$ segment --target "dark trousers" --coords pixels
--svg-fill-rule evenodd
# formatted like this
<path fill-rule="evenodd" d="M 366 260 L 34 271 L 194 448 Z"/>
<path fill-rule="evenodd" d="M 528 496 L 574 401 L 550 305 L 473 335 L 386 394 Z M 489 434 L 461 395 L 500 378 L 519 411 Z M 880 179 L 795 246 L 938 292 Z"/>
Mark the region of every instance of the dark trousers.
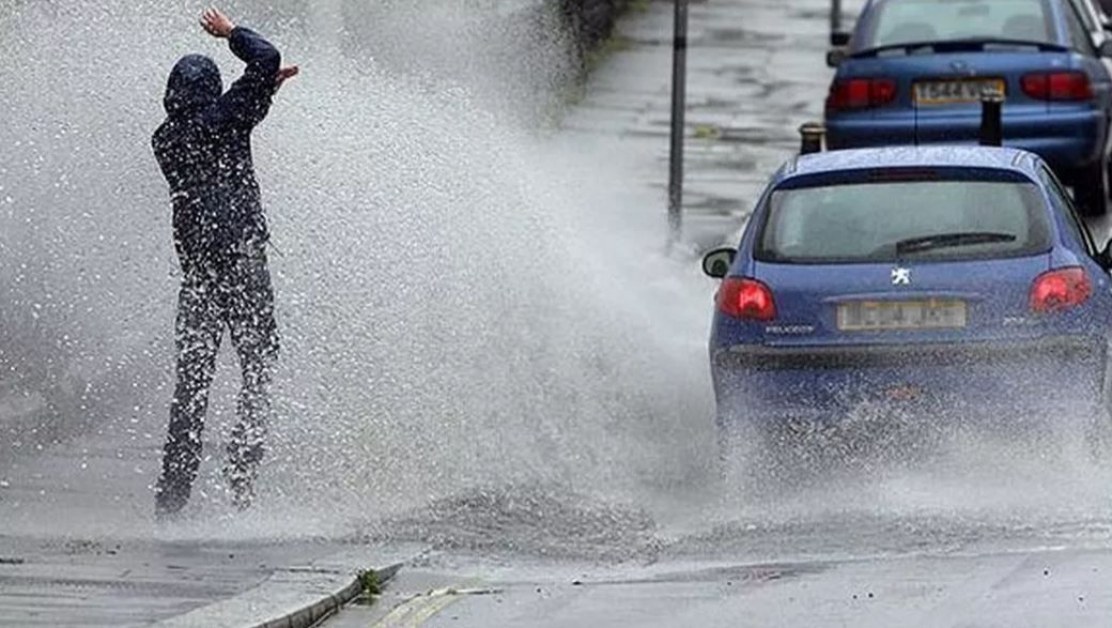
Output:
<path fill-rule="evenodd" d="M 202 457 L 202 435 L 210 385 L 213 379 L 218 351 L 225 328 L 229 331 L 242 370 L 242 387 L 237 409 L 237 422 L 227 449 L 228 460 L 224 472 L 237 500 L 249 499 L 258 464 L 263 457 L 265 436 L 270 408 L 270 386 L 279 344 L 274 312 L 273 292 L 265 254 L 239 259 L 228 268 L 203 276 L 187 276 L 180 289 L 176 328 L 177 382 L 171 408 L 168 435 L 164 450 L 162 472 L 157 489 L 157 506 L 161 512 L 177 512 L 188 500 Z"/>

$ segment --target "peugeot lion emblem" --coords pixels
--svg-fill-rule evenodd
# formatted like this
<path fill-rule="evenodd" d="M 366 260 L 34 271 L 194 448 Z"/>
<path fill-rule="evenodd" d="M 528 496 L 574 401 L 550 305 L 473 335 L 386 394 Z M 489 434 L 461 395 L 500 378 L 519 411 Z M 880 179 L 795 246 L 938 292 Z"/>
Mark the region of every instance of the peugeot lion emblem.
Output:
<path fill-rule="evenodd" d="M 891 270 L 892 285 L 909 285 L 911 282 L 911 269 L 898 267 Z"/>

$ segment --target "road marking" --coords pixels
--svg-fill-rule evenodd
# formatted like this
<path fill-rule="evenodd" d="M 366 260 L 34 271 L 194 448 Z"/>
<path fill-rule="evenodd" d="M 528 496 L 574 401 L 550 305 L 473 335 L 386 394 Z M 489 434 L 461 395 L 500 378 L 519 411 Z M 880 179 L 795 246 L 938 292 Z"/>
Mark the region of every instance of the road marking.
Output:
<path fill-rule="evenodd" d="M 431 591 L 416 596 L 396 607 L 383 619 L 372 625 L 372 628 L 417 628 L 435 616 L 449 606 L 466 596 L 491 594 L 499 591 L 492 589 L 448 587 Z M 479 581 L 472 581 L 465 584 L 475 586 Z"/>
<path fill-rule="evenodd" d="M 452 592 L 435 599 L 426 605 L 416 611 L 412 620 L 406 628 L 417 628 L 429 620 L 455 602 L 461 598 L 459 594 Z"/>

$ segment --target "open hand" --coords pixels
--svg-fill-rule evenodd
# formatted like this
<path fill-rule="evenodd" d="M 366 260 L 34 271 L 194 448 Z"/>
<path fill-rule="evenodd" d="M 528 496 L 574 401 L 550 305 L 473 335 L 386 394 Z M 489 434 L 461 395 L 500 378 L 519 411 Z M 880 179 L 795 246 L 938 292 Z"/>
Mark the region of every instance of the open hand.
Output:
<path fill-rule="evenodd" d="M 214 37 L 219 38 L 226 38 L 230 37 L 235 25 L 227 16 L 217 9 L 210 7 L 203 12 L 201 17 L 200 22 L 205 31 Z"/>
<path fill-rule="evenodd" d="M 276 81 L 275 90 L 279 89 L 285 81 L 298 75 L 299 73 L 299 67 L 295 65 L 281 68 L 276 77 Z"/>

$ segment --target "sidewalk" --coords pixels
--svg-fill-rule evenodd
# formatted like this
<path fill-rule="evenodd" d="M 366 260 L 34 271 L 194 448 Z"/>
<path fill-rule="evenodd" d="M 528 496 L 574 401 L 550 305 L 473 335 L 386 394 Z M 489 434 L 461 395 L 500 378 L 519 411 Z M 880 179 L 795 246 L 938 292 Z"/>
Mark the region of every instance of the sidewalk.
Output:
<path fill-rule="evenodd" d="M 729 239 L 740 228 L 773 170 L 799 149 L 798 127 L 804 122 L 822 119 L 823 101 L 832 72 L 824 65 L 829 36 L 829 0 L 707 0 L 690 4 L 685 158 L 684 239 L 701 249 Z M 641 11 L 635 10 L 619 23 L 612 49 L 616 51 L 601 64 L 588 83 L 587 95 L 566 119 L 567 132 L 594 138 L 605 137 L 619 141 L 641 174 L 644 184 L 657 193 L 659 214 L 662 224 L 666 219 L 670 123 L 673 2 L 657 0 Z M 859 2 L 846 2 L 848 8 L 856 8 Z"/>
<path fill-rule="evenodd" d="M 157 543 L 137 541 L 106 542 L 83 539 L 35 541 L 0 536 L 0 626 L 119 626 L 148 624 L 152 618 L 175 616 L 244 592 L 263 583 L 281 566 L 309 560 L 324 548 L 312 545 L 263 547 L 205 542 Z"/>

